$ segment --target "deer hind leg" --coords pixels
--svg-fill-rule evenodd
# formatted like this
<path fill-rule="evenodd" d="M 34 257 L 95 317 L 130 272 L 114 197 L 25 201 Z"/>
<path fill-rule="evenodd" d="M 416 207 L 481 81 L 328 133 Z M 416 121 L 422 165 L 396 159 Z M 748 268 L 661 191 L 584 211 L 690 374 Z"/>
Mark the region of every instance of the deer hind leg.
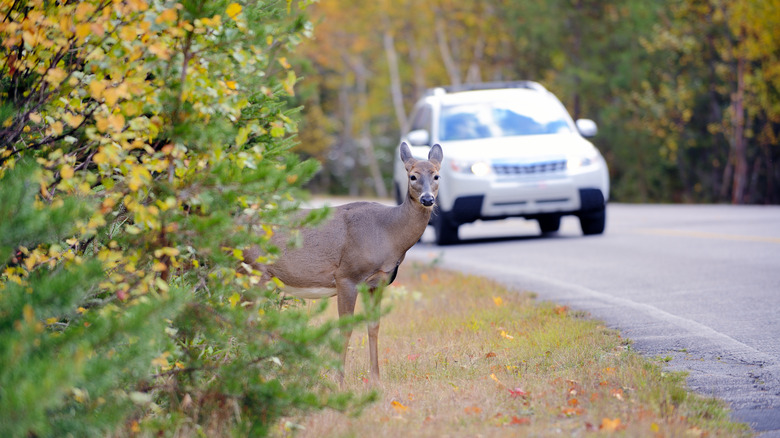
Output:
<path fill-rule="evenodd" d="M 380 308 L 382 292 L 382 288 L 373 288 L 370 290 L 372 305 L 376 307 L 370 311 L 371 319 L 367 324 L 368 328 L 369 348 L 370 360 L 371 368 L 370 372 L 371 380 L 376 383 L 380 381 L 378 358 L 378 336 L 380 325 Z"/>
<path fill-rule="evenodd" d="M 355 284 L 347 280 L 337 283 L 337 304 L 339 317 L 353 316 L 358 292 Z M 352 327 L 346 327 L 342 329 L 342 335 L 344 338 L 344 348 L 342 354 L 342 367 L 337 376 L 339 385 L 344 388 L 344 375 L 346 367 L 346 358 L 352 332 Z"/>

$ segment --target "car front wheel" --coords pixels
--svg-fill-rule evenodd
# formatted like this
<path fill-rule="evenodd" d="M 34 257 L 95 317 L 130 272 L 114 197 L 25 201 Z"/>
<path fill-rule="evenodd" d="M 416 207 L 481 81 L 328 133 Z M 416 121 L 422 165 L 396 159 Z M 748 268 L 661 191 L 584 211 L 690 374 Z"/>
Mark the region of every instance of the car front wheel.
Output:
<path fill-rule="evenodd" d="M 445 212 L 442 212 L 437 209 L 434 213 L 433 223 L 435 232 L 435 237 L 437 245 L 447 245 L 457 243 L 459 239 L 458 236 L 458 225 L 451 220 Z"/>
<path fill-rule="evenodd" d="M 606 218 L 606 210 L 604 206 L 599 209 L 580 214 L 579 217 L 581 228 L 584 235 L 595 235 L 604 233 Z"/>

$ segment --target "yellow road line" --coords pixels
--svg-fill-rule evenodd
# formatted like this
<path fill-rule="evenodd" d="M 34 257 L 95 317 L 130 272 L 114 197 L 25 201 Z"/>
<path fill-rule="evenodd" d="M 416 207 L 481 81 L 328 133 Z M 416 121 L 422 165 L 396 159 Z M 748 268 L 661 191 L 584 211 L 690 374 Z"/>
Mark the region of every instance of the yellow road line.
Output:
<path fill-rule="evenodd" d="M 665 229 L 641 229 L 637 231 L 641 234 L 685 237 L 712 239 L 756 242 L 769 243 L 775 243 L 780 244 L 780 238 L 763 236 L 738 235 L 730 234 L 681 230 Z"/>

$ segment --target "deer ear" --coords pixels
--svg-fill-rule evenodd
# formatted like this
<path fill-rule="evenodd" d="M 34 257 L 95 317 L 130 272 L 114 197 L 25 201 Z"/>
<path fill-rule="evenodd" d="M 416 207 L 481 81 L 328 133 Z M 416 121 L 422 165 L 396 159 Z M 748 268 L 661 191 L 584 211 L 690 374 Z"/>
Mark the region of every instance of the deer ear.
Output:
<path fill-rule="evenodd" d="M 434 162 L 439 165 L 440 165 L 443 159 L 443 152 L 440 145 L 439 144 L 435 144 L 431 149 L 429 152 L 428 156 L 428 160 Z"/>
<path fill-rule="evenodd" d="M 407 143 L 406 142 L 402 142 L 400 148 L 400 157 L 402 161 L 405 165 L 409 165 L 410 164 L 410 160 L 414 160 L 414 159 Z"/>

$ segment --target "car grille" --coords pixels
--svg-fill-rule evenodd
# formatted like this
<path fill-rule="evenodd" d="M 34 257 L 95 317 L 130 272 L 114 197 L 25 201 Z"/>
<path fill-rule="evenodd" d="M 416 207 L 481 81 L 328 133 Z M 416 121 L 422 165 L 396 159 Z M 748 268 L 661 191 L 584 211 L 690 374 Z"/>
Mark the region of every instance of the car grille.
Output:
<path fill-rule="evenodd" d="M 566 160 L 557 160 L 553 161 L 549 161 L 530 163 L 495 163 L 492 165 L 494 173 L 500 176 L 519 175 L 531 175 L 565 171 L 567 163 Z"/>

